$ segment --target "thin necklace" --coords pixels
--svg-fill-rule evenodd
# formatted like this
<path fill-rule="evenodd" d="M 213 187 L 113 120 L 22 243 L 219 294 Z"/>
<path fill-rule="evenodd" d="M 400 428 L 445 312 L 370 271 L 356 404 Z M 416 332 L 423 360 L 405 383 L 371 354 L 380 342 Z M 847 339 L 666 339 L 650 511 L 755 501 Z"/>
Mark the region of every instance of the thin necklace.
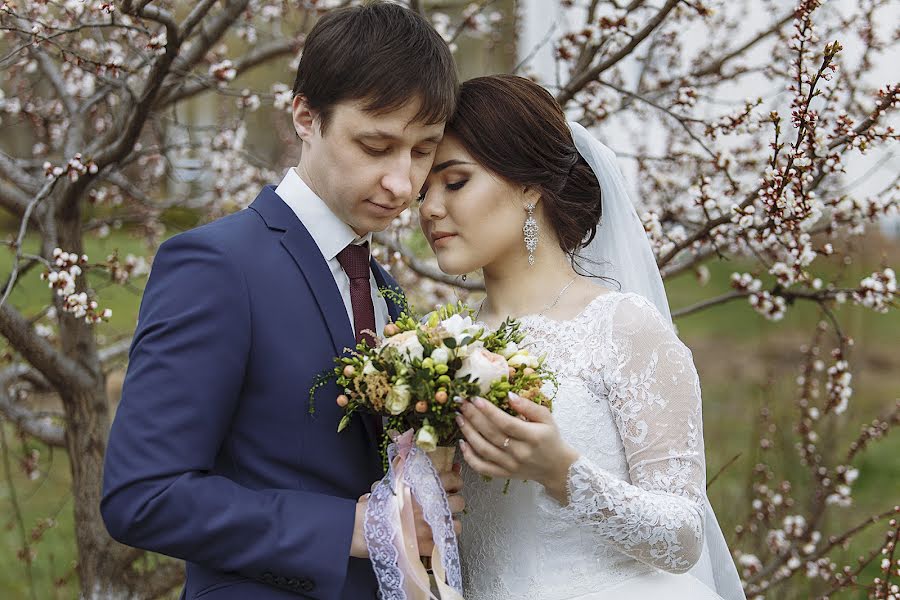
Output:
<path fill-rule="evenodd" d="M 554 307 L 559 301 L 567 290 L 574 284 L 578 277 L 577 275 L 562 288 L 554 300 L 538 313 L 537 316 L 542 316 L 546 312 Z M 485 301 L 483 301 L 479 306 L 474 318 L 476 322 L 479 317 Z"/>

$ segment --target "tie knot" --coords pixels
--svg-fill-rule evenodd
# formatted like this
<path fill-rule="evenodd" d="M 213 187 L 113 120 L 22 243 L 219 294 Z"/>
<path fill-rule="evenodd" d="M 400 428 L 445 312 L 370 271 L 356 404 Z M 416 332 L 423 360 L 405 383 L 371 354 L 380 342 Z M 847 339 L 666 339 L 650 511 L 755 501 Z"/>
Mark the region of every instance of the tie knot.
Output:
<path fill-rule="evenodd" d="M 343 269 L 350 279 L 364 279 L 368 280 L 370 275 L 369 250 L 368 242 L 361 245 L 350 244 L 338 253 L 337 258 Z"/>

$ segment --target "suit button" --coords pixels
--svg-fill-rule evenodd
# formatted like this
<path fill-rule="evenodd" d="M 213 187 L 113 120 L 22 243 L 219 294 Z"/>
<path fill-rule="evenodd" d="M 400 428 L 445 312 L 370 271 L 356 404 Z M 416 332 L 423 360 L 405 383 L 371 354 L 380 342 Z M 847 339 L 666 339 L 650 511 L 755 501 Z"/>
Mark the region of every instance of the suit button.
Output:
<path fill-rule="evenodd" d="M 299 584 L 300 589 L 305 592 L 311 592 L 315 587 L 314 582 L 308 579 L 300 579 Z"/>
<path fill-rule="evenodd" d="M 261 579 L 263 582 L 268 583 L 272 583 L 273 577 L 272 573 L 267 572 L 262 574 Z"/>
<path fill-rule="evenodd" d="M 281 586 L 285 586 L 286 584 L 287 579 L 285 577 L 281 576 L 276 576 L 275 581 L 276 585 Z"/>

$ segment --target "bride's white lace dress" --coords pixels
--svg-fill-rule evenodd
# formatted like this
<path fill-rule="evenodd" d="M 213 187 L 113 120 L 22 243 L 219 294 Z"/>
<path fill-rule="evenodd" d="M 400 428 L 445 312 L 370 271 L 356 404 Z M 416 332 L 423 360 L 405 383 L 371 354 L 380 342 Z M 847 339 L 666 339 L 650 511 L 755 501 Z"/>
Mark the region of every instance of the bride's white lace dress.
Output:
<path fill-rule="evenodd" d="M 575 318 L 562 322 L 531 315 L 520 319 L 531 351 L 547 356 L 547 365 L 557 373 L 560 386 L 554 400 L 553 414 L 564 439 L 582 455 L 568 473 L 569 504 L 563 507 L 534 482 L 513 481 L 504 496 L 504 480 L 487 481 L 463 465 L 467 504 L 460 544 L 466 600 L 544 600 L 617 598 L 707 599 L 720 597 L 686 571 L 697 561 L 703 546 L 705 467 L 699 380 L 689 351 L 651 303 L 637 294 L 608 291 L 599 295 Z"/>

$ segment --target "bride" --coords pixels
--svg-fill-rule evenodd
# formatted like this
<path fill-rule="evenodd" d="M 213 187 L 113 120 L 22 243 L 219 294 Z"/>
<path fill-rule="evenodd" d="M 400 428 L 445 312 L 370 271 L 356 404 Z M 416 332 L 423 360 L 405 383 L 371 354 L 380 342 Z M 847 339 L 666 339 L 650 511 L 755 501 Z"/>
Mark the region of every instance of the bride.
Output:
<path fill-rule="evenodd" d="M 744 599 L 739 578 L 706 496 L 700 388 L 691 353 L 674 333 L 660 276 L 642 226 L 626 194 L 613 154 L 576 123 L 569 123 L 549 93 L 529 80 L 510 75 L 472 79 L 462 86 L 458 111 L 450 122 L 419 200 L 420 222 L 443 271 L 456 275 L 482 268 L 487 294 L 476 318 L 493 327 L 509 316 L 520 319 L 532 352 L 543 355 L 560 380 L 552 412 L 519 397 L 510 400 L 522 419 L 513 418 L 481 400 L 465 401 L 458 419 L 465 437 L 461 443 L 467 504 L 460 549 L 467 600 L 648 598 L 683 599 Z M 507 493 L 502 492 L 507 479 L 513 480 Z"/>

